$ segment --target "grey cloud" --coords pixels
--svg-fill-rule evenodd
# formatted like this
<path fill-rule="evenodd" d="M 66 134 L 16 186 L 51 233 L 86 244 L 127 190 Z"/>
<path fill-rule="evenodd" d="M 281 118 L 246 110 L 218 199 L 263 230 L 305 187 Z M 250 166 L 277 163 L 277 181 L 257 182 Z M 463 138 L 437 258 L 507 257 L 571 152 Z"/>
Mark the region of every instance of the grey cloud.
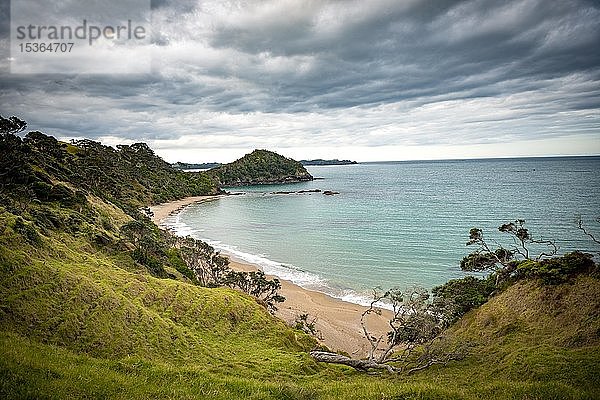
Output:
<path fill-rule="evenodd" d="M 124 139 L 167 140 L 194 134 L 220 144 L 215 135 L 238 137 L 245 145 L 254 138 L 260 143 L 283 145 L 314 140 L 331 145 L 367 145 L 485 142 L 514 137 L 524 138 L 583 132 L 598 135 L 600 119 L 600 53 L 594 49 L 600 41 L 600 4 L 589 1 L 545 1 L 527 0 L 500 2 L 489 0 L 457 1 L 290 1 L 252 2 L 226 9 L 226 2 L 152 0 L 157 31 L 154 72 L 150 74 L 85 76 L 23 76 L 0 73 L 0 107 L 3 113 L 21 114 L 33 127 L 70 136 L 118 136 Z M 0 7 L 0 20 L 8 18 Z"/>

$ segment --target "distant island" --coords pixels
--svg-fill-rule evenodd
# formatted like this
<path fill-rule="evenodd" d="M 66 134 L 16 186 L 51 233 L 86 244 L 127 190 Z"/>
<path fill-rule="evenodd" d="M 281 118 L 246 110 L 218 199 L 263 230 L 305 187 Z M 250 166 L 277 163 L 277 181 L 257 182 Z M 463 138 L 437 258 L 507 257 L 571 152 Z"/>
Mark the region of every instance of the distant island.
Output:
<path fill-rule="evenodd" d="M 356 161 L 347 160 L 331 159 L 315 159 L 311 160 L 301 160 L 300 163 L 305 166 L 313 166 L 334 165 L 347 165 L 358 164 L 358 162 Z"/>
<path fill-rule="evenodd" d="M 181 170 L 206 170 L 220 167 L 225 164 L 216 162 L 198 163 L 192 163 L 176 162 L 171 164 L 175 168 Z M 358 162 L 350 160 L 328 159 L 314 159 L 312 160 L 304 160 L 298 161 L 304 166 L 312 166 L 335 165 L 349 165 L 358 164 Z"/>
<path fill-rule="evenodd" d="M 181 170 L 187 170 L 206 169 L 210 169 L 218 167 L 222 165 L 222 164 L 217 162 L 199 163 L 189 163 L 178 162 L 170 164 L 175 168 Z"/>

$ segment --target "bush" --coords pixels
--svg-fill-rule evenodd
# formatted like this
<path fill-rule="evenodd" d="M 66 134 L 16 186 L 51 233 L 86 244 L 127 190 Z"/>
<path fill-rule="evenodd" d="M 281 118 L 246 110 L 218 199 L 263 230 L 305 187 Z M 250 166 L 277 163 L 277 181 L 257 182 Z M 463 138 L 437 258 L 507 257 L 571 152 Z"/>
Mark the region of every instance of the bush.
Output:
<path fill-rule="evenodd" d="M 542 279 L 545 284 L 559 284 L 564 282 L 575 275 L 583 273 L 590 274 L 596 272 L 597 266 L 594 262 L 591 254 L 578 251 L 574 251 L 563 256 L 544 260 L 537 262 L 528 260 L 520 263 L 517 269 L 518 276 L 527 277 L 538 277 Z"/>
<path fill-rule="evenodd" d="M 171 248 L 166 251 L 166 255 L 168 259 L 169 264 L 173 267 L 184 276 L 197 285 L 198 281 L 193 271 L 187 267 L 179 252 L 177 248 Z"/>
<path fill-rule="evenodd" d="M 167 276 L 167 274 L 161 262 L 158 258 L 153 255 L 148 254 L 137 249 L 132 252 L 132 258 L 137 262 L 144 266 L 152 276 L 163 278 Z"/>
<path fill-rule="evenodd" d="M 444 314 L 450 323 L 454 322 L 470 310 L 484 304 L 495 290 L 495 277 L 493 274 L 484 279 L 470 276 L 460 279 L 453 279 L 442 285 L 433 288 L 432 293 L 434 297 L 434 304 L 438 311 Z"/>

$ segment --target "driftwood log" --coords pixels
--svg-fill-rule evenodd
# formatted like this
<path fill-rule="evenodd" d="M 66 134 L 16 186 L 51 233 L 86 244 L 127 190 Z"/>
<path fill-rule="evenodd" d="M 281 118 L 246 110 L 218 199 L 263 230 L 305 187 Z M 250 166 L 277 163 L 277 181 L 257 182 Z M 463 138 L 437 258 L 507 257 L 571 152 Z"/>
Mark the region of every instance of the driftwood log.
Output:
<path fill-rule="evenodd" d="M 366 372 L 372 369 L 384 369 L 391 373 L 397 373 L 399 370 L 389 365 L 369 360 L 365 360 L 353 359 L 336 353 L 320 351 L 311 351 L 310 354 L 316 361 L 320 362 L 345 365 L 352 367 L 361 372 Z"/>

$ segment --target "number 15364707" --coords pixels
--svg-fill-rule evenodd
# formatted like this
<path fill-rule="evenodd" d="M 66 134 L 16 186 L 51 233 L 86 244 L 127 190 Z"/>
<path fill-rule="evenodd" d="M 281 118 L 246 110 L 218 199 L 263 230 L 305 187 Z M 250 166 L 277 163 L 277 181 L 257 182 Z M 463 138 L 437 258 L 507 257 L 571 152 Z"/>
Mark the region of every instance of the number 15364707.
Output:
<path fill-rule="evenodd" d="M 19 48 L 20 52 L 31 53 L 42 53 L 46 52 L 53 53 L 70 53 L 75 43 L 57 42 L 27 42 L 25 43 L 19 43 Z"/>

